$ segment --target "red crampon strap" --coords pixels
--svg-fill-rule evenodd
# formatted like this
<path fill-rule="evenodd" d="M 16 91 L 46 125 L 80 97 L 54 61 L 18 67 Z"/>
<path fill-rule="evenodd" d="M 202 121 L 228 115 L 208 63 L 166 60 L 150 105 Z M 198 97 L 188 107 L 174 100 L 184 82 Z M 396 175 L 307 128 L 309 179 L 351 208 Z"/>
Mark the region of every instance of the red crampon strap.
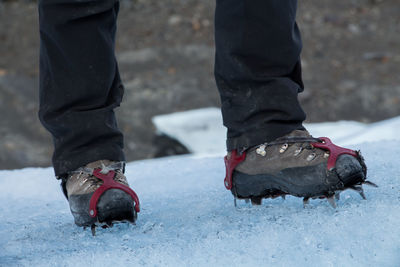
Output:
<path fill-rule="evenodd" d="M 97 204 L 100 197 L 104 192 L 110 189 L 119 189 L 125 192 L 131 196 L 135 203 L 135 208 L 136 212 L 140 212 L 140 205 L 138 197 L 136 193 L 132 189 L 125 185 L 119 183 L 114 180 L 115 175 L 115 171 L 110 170 L 107 174 L 101 173 L 101 168 L 97 168 L 93 170 L 93 175 L 99 179 L 103 180 L 103 184 L 94 192 L 90 200 L 89 214 L 92 218 L 97 216 Z"/>
<path fill-rule="evenodd" d="M 226 157 L 225 155 L 224 159 L 226 170 L 226 176 L 224 182 L 225 187 L 229 190 L 233 189 L 232 188 L 232 178 L 233 172 L 236 167 L 240 162 L 244 161 L 246 157 L 246 153 L 244 151 L 241 155 L 237 155 L 237 151 L 235 150 L 233 151 L 232 151 L 229 160 L 227 155 Z"/>
<path fill-rule="evenodd" d="M 343 154 L 348 154 L 358 158 L 358 154 L 355 151 L 341 147 L 338 146 L 332 143 L 330 139 L 326 137 L 320 137 L 319 139 L 323 141 L 320 143 L 310 143 L 315 147 L 320 148 L 326 150 L 328 150 L 330 153 L 327 164 L 327 169 L 329 170 L 333 170 L 331 169 L 335 168 L 336 162 L 338 157 Z"/>

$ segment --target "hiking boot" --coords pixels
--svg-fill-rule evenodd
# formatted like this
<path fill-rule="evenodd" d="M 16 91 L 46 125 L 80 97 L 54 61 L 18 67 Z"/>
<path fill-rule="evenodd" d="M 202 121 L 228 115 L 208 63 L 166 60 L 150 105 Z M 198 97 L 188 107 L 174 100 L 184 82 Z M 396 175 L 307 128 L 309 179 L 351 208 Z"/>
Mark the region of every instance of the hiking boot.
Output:
<path fill-rule="evenodd" d="M 273 198 L 279 196 L 291 195 L 304 198 L 304 203 L 308 203 L 309 198 L 327 198 L 332 207 L 336 205 L 334 196 L 339 197 L 339 193 L 346 189 L 352 189 L 358 192 L 364 199 L 365 197 L 361 184 L 376 185 L 366 180 L 367 169 L 364 160 L 359 151 L 342 148 L 335 145 L 327 138 L 313 138 L 306 130 L 296 130 L 269 143 L 262 144 L 242 151 L 231 151 L 225 158 L 226 170 L 225 187 L 231 191 L 235 198 L 244 199 L 251 199 L 253 204 L 261 204 L 262 198 Z"/>
<path fill-rule="evenodd" d="M 139 201 L 136 194 L 129 186 L 126 178 L 123 173 L 124 163 L 120 162 L 114 162 L 107 160 L 100 160 L 86 165 L 69 174 L 65 184 L 66 191 L 72 215 L 74 216 L 75 223 L 79 226 L 91 226 L 93 234 L 96 225 L 100 225 L 104 227 L 112 226 L 114 222 L 129 222 L 134 223 L 137 217 L 137 212 L 139 212 Z"/>

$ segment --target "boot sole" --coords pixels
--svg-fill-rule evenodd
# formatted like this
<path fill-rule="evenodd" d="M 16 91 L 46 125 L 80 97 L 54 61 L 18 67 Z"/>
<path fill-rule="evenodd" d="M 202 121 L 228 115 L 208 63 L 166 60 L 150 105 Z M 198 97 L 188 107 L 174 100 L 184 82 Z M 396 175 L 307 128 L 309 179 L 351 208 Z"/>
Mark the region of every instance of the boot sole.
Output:
<path fill-rule="evenodd" d="M 233 186 L 231 190 L 232 194 L 237 198 L 244 199 L 271 198 L 288 194 L 294 196 L 308 198 L 333 195 L 335 192 L 340 191 L 357 184 L 361 184 L 366 178 L 360 163 L 353 157 L 345 155 L 339 158 L 337 162 L 341 167 L 333 171 L 328 171 L 325 164 L 321 164 L 312 166 L 291 168 L 285 169 L 275 174 L 262 174 L 250 175 L 238 171 L 234 171 L 233 176 Z"/>

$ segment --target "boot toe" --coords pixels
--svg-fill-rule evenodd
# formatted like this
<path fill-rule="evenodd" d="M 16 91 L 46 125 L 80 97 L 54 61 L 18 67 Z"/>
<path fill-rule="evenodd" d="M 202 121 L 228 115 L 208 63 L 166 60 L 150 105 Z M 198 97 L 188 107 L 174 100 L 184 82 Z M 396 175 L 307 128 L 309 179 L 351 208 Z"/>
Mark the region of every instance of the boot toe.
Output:
<path fill-rule="evenodd" d="M 134 208 L 134 201 L 128 194 L 121 190 L 117 189 L 109 189 L 99 199 L 97 206 L 98 215 L 94 218 L 89 215 L 89 204 L 93 193 L 80 195 L 74 195 L 70 196 L 69 201 L 71 212 L 73 214 L 75 222 L 78 226 L 90 226 L 96 222 L 110 224 L 117 221 L 123 221 L 136 222 L 137 214 Z"/>
<path fill-rule="evenodd" d="M 349 155 L 342 155 L 337 159 L 336 166 L 336 171 L 338 175 L 340 180 L 345 184 L 343 185 L 349 185 L 355 184 L 361 182 L 365 180 L 365 175 L 362 167 L 358 159 L 353 156 Z"/>
<path fill-rule="evenodd" d="M 98 213 L 98 218 L 99 222 L 107 222 L 105 223 L 116 221 L 125 221 L 134 222 L 136 219 L 136 212 L 134 208 L 134 202 L 132 198 L 128 194 L 121 190 L 117 189 L 109 189 L 101 196 L 97 205 Z"/>

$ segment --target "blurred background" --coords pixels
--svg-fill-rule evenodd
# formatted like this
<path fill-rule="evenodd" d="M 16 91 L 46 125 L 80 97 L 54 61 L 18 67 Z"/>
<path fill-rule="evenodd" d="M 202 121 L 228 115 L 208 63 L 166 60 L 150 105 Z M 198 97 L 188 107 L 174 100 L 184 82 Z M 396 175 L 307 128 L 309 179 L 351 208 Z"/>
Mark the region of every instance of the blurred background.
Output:
<path fill-rule="evenodd" d="M 220 103 L 213 77 L 214 48 L 213 43 L 213 17 L 215 0 L 122 0 L 119 16 L 116 51 L 126 91 L 122 105 L 117 111 L 120 127 L 124 131 L 126 152 L 128 161 L 185 152 L 183 147 L 169 139 L 158 136 L 150 118 L 156 115 L 205 107 L 218 107 Z M 400 115 L 400 0 L 301 0 L 299 4 L 298 21 L 302 33 L 304 45 L 302 59 L 304 78 L 306 89 L 299 97 L 308 116 L 307 122 L 315 122 L 345 120 L 355 120 L 363 122 L 372 122 Z M 52 142 L 50 136 L 42 127 L 37 117 L 38 103 L 39 46 L 37 1 L 21 0 L 0 0 L 0 169 L 11 169 L 29 166 L 51 166 Z"/>

